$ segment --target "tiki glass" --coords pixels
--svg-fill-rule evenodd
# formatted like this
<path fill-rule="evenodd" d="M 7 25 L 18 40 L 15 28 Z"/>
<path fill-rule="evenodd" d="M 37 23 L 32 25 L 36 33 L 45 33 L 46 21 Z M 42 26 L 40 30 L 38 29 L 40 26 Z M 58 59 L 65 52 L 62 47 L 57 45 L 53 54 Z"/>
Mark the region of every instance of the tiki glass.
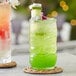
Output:
<path fill-rule="evenodd" d="M 2 64 L 3 63 L 7 63 L 11 62 L 11 42 L 10 29 L 10 20 L 11 8 L 10 4 L 7 2 L 2 2 L 4 3 L 0 3 L 0 63 Z"/>
<path fill-rule="evenodd" d="M 30 63 L 32 68 L 35 69 L 53 69 L 55 66 L 57 58 L 57 54 L 56 53 L 57 47 L 56 43 L 57 39 L 57 34 L 56 19 L 54 18 L 48 18 L 45 20 L 42 19 L 42 9 L 41 4 L 36 4 L 36 3 L 30 6 L 31 12 L 30 28 Z"/>

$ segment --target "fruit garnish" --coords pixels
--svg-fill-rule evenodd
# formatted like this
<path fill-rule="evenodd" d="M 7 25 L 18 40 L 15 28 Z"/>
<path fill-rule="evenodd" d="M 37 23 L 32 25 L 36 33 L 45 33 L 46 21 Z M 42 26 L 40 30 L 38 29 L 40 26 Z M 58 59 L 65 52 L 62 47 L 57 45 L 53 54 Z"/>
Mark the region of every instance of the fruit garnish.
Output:
<path fill-rule="evenodd" d="M 38 3 L 34 3 L 28 7 L 31 9 L 41 9 L 42 5 Z"/>
<path fill-rule="evenodd" d="M 42 20 L 46 20 L 47 18 L 43 13 L 42 11 Z"/>
<path fill-rule="evenodd" d="M 42 20 L 46 20 L 48 18 L 46 16 L 42 16 Z"/>

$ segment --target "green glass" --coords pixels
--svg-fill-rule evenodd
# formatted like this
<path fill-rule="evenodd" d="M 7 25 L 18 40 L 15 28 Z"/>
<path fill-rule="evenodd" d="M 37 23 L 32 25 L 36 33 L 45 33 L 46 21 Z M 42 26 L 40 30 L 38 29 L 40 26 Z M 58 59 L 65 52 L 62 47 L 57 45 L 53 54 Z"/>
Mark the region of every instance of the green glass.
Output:
<path fill-rule="evenodd" d="M 57 47 L 57 43 L 56 45 L 57 41 L 57 34 L 56 19 L 54 18 L 49 18 L 46 20 L 35 20 L 37 21 L 31 20 L 30 25 L 30 63 L 32 68 L 35 69 L 51 69 L 55 67 L 57 59 L 57 54 L 56 53 Z"/>

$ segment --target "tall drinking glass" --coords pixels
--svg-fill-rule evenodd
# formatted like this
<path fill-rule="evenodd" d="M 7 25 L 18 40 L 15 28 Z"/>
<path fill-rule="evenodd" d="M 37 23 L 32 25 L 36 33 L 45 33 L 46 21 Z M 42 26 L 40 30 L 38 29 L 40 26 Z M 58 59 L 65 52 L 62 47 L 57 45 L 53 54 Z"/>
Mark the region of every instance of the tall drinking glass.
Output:
<path fill-rule="evenodd" d="M 10 20 L 11 8 L 10 4 L 7 2 L 2 2 L 4 3 L 0 3 L 0 63 L 2 64 L 3 63 L 7 63 L 11 62 L 11 42 L 10 29 Z"/>
<path fill-rule="evenodd" d="M 57 39 L 57 34 L 56 19 L 54 18 L 47 18 L 46 20 L 42 20 L 41 17 L 41 5 L 39 4 L 33 4 L 32 7 L 31 14 L 32 12 L 31 17 L 32 17 L 30 23 L 30 63 L 32 68 L 35 69 L 53 69 L 55 66 L 57 58 L 57 54 L 56 53 L 57 47 L 56 43 Z"/>

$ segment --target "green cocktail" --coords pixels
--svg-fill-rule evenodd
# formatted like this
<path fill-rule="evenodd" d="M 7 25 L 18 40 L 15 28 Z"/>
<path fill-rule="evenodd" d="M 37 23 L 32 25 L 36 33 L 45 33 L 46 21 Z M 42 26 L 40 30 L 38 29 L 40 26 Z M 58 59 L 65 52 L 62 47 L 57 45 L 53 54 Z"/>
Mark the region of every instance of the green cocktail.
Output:
<path fill-rule="evenodd" d="M 30 23 L 30 63 L 32 68 L 35 69 L 50 69 L 54 68 L 56 63 L 57 57 L 56 53 L 57 47 L 56 48 L 57 33 L 56 23 L 56 19 L 52 18 L 50 19 L 48 18 L 47 20 L 43 20 L 39 19 L 35 21 L 35 20 L 32 19 Z M 39 15 L 39 9 L 35 9 L 34 8 L 35 12 L 37 12 Z M 36 11 L 38 10 L 38 12 Z"/>

